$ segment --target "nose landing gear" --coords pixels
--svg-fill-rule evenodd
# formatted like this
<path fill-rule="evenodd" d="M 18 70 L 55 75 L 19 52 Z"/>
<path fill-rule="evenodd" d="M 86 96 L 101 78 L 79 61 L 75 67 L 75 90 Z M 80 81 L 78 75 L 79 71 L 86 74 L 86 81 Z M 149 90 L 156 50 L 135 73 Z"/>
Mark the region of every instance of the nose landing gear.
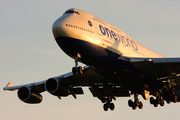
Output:
<path fill-rule="evenodd" d="M 74 58 L 75 60 L 75 67 L 72 68 L 72 73 L 75 75 L 79 74 L 83 74 L 83 70 L 81 66 L 78 67 L 78 63 L 80 58 L 81 58 L 81 55 L 78 53 L 77 53 Z"/>
<path fill-rule="evenodd" d="M 75 75 L 79 74 L 83 74 L 83 70 L 81 66 L 77 67 L 73 67 L 72 69 L 72 73 Z"/>

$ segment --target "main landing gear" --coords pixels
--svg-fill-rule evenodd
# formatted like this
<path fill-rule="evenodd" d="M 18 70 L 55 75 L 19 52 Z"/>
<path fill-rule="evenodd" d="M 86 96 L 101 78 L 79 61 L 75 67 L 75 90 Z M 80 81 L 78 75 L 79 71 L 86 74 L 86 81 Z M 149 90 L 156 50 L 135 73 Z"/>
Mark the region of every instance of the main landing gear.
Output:
<path fill-rule="evenodd" d="M 132 107 L 133 110 L 136 110 L 137 106 L 140 110 L 141 109 L 143 108 L 143 104 L 140 100 L 139 102 L 138 95 L 135 94 L 134 97 L 134 102 L 130 99 L 128 102 L 129 107 Z"/>
<path fill-rule="evenodd" d="M 174 87 L 170 87 L 168 91 L 168 89 L 165 89 L 163 93 L 158 92 L 158 94 L 155 100 L 152 96 L 150 99 L 150 103 L 153 105 L 155 106 L 153 107 L 157 107 L 159 103 L 161 105 L 159 106 L 164 106 L 165 102 L 163 101 L 165 101 L 169 104 L 172 102 L 176 103 L 177 101 L 178 103 L 178 98 L 175 94 L 175 90 Z"/>
<path fill-rule="evenodd" d="M 115 107 L 114 103 L 110 103 L 112 102 L 112 99 L 116 100 L 116 97 L 115 96 L 111 97 L 113 96 L 106 96 L 108 97 L 103 96 L 101 99 L 101 102 L 106 104 L 103 105 L 103 107 L 104 111 L 108 111 L 109 107 L 111 109 L 109 110 L 114 110 L 115 108 Z"/>
<path fill-rule="evenodd" d="M 161 96 L 157 96 L 155 100 L 154 97 L 152 97 L 150 98 L 150 102 L 153 106 L 154 104 L 154 107 L 158 107 L 158 104 L 160 104 L 160 106 L 164 106 L 165 102 L 164 104 L 164 100 Z"/>
<path fill-rule="evenodd" d="M 81 66 L 78 67 L 78 63 L 80 58 L 81 58 L 81 55 L 78 53 L 77 53 L 74 58 L 75 58 L 75 67 L 72 68 L 72 73 L 75 75 L 79 74 L 83 74 L 83 70 Z"/>

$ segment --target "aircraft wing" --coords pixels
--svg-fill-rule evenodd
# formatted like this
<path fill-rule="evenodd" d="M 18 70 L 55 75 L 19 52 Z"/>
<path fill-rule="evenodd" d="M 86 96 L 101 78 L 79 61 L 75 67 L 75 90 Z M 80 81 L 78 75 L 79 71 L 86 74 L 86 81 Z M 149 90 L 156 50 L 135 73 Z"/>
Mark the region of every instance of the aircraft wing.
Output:
<path fill-rule="evenodd" d="M 60 97 L 65 97 L 69 95 L 74 95 L 72 96 L 76 98 L 76 94 L 83 94 L 83 91 L 81 87 L 85 86 L 89 86 L 89 88 L 93 96 L 96 97 L 100 98 L 104 93 L 103 94 L 102 84 L 105 80 L 106 81 L 108 80 L 95 72 L 95 70 L 87 66 L 83 68 L 83 74 L 73 75 L 73 73 L 71 72 L 55 77 L 45 80 L 38 82 L 27 84 L 15 86 L 14 87 L 12 82 L 9 82 L 7 86 L 2 89 L 6 90 L 10 90 L 11 91 L 18 90 L 18 96 L 20 99 L 21 100 L 27 103 L 40 103 L 42 99 L 42 96 L 39 94 L 42 92 L 47 91 L 53 95 Z M 119 85 L 112 84 L 114 85 L 111 86 L 115 87 L 116 90 L 113 92 L 111 92 L 112 94 L 117 96 L 119 97 L 126 96 L 130 96 L 129 91 L 124 88 L 120 88 Z M 29 98 L 33 96 L 34 97 L 33 100 L 32 100 Z M 52 91 L 52 87 L 57 87 L 54 89 Z M 37 98 L 41 100 L 37 101 L 39 100 L 36 101 Z"/>
<path fill-rule="evenodd" d="M 180 72 L 180 58 L 131 58 L 130 61 L 133 65 L 134 66 L 140 71 L 142 71 L 142 72 L 156 77 L 160 77 L 164 75 L 175 74 L 173 73 L 179 74 Z"/>
<path fill-rule="evenodd" d="M 46 81 L 47 80 L 43 80 L 43 81 L 33 83 L 21 85 L 15 86 L 14 87 L 12 82 L 10 82 L 6 85 L 7 86 L 3 88 L 3 90 L 7 90 L 12 91 L 18 90 L 20 88 L 24 86 L 29 86 L 30 87 L 35 86 L 39 88 L 40 89 L 37 89 L 38 92 L 42 92 L 45 91 L 44 86 L 43 86 Z"/>
<path fill-rule="evenodd" d="M 105 77 L 98 72 L 93 68 L 86 66 L 83 69 L 83 74 L 79 74 L 75 75 L 71 72 L 58 76 L 50 78 L 46 80 L 41 81 L 23 85 L 13 86 L 13 83 L 9 82 L 7 86 L 2 89 L 6 90 L 10 90 L 11 91 L 18 90 L 18 96 L 21 101 L 28 103 L 40 103 L 42 100 L 42 95 L 39 93 L 46 91 L 53 95 L 57 96 L 58 98 L 65 97 L 66 97 L 71 94 L 75 99 L 77 94 L 84 94 L 82 88 L 83 87 L 88 86 L 90 91 L 91 92 L 93 96 L 99 98 L 103 103 L 104 101 L 105 100 L 110 98 L 103 99 L 102 97 L 107 95 L 112 97 L 113 99 L 117 99 L 114 97 L 129 97 L 130 95 L 129 91 L 131 91 L 129 87 L 128 89 L 121 85 L 110 81 Z M 171 85 L 175 87 L 176 90 L 180 90 L 180 78 L 176 74 L 180 73 L 180 58 L 120 58 L 124 60 L 130 61 L 133 66 L 143 73 L 147 74 L 152 75 L 157 78 L 161 78 L 166 79 L 173 78 Z M 110 90 L 110 91 L 103 89 L 104 87 Z M 169 74 L 171 77 L 167 78 Z"/>
<path fill-rule="evenodd" d="M 101 82 L 106 78 L 103 78 L 97 74 L 90 68 L 87 66 L 86 66 L 82 69 L 84 69 L 84 74 L 75 75 L 74 76 L 72 72 L 67 73 L 62 75 L 51 78 L 52 79 L 56 79 L 61 80 L 64 84 L 68 85 L 77 86 L 89 86 L 95 82 Z M 24 86 L 33 87 L 34 87 L 34 88 L 37 92 L 41 92 L 45 91 L 45 87 L 44 85 L 48 79 L 46 80 L 45 80 L 38 82 L 27 84 L 15 86 L 14 87 L 12 82 L 9 82 L 6 87 L 2 88 L 5 90 L 9 90 L 12 91 L 17 90 L 22 87 Z"/>
<path fill-rule="evenodd" d="M 159 79 L 161 79 L 161 81 L 166 80 L 166 81 L 168 80 L 172 81 L 169 83 L 177 89 L 175 90 L 180 90 L 180 58 L 131 58 L 130 61 L 137 69 L 143 73 L 148 74 L 155 77 Z"/>

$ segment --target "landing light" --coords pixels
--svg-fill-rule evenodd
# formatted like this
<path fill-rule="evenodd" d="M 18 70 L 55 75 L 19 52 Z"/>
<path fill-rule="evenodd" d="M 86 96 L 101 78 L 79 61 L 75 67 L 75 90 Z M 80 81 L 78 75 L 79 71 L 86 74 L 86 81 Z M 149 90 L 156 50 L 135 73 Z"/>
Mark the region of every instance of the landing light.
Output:
<path fill-rule="evenodd" d="M 99 44 L 101 42 L 98 40 L 91 39 L 90 41 L 95 44 Z"/>
<path fill-rule="evenodd" d="M 147 60 L 151 62 L 152 60 L 153 59 L 149 59 Z"/>

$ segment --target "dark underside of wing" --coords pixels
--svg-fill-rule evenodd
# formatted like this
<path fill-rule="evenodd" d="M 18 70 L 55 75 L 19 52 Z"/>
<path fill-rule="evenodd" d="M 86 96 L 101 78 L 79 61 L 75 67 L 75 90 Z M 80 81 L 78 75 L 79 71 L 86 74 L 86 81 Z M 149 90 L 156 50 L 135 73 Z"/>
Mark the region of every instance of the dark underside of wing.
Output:
<path fill-rule="evenodd" d="M 159 77 L 167 76 L 167 75 L 175 73 L 178 74 L 180 73 L 180 58 L 131 58 L 131 60 L 130 60 L 133 65 L 134 66 L 140 71 L 144 73 L 148 74 L 152 76 Z"/>

